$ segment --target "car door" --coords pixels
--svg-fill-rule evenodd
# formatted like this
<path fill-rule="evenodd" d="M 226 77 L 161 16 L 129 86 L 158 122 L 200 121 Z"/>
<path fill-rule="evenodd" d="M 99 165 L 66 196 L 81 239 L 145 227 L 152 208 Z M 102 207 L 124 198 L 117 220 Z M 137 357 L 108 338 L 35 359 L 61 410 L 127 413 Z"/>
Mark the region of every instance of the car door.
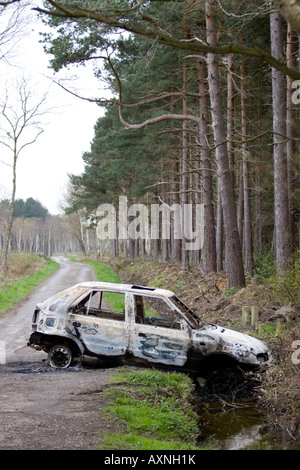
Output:
<path fill-rule="evenodd" d="M 126 351 L 128 341 L 127 328 L 127 324 L 125 321 L 125 295 L 121 293 L 108 292 L 97 290 L 91 290 L 74 305 L 71 306 L 68 316 L 67 323 L 67 328 L 69 332 L 77 337 L 81 342 L 86 350 L 86 354 L 90 354 L 100 356 L 123 356 Z M 114 295 L 118 297 L 117 301 L 113 300 Z M 110 303 L 106 300 L 109 295 Z"/>
<path fill-rule="evenodd" d="M 134 317 L 130 331 L 131 336 L 130 347 L 131 351 L 135 358 L 151 363 L 162 364 L 178 367 L 183 367 L 187 362 L 187 356 L 190 345 L 190 336 L 188 330 L 188 326 L 183 324 L 174 313 L 163 298 L 151 298 L 144 295 L 133 295 Z"/>

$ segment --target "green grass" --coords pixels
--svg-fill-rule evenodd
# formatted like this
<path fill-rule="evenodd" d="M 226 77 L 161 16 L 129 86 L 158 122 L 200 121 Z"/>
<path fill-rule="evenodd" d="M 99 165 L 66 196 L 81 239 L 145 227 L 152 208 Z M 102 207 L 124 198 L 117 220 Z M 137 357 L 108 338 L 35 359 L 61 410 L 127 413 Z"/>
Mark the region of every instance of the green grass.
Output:
<path fill-rule="evenodd" d="M 118 450 L 122 449 L 129 450 L 199 450 L 199 448 L 194 446 L 187 446 L 187 444 L 177 441 L 158 440 L 154 438 L 150 438 L 136 434 L 127 433 L 123 434 L 110 433 L 105 436 L 103 443 L 104 447 L 101 449 L 108 450 Z"/>
<path fill-rule="evenodd" d="M 14 281 L 7 285 L 2 285 L 0 288 L 0 314 L 4 312 L 24 298 L 32 289 L 45 280 L 54 272 L 59 268 L 59 264 L 54 261 L 48 258 L 44 267 L 38 270 L 32 275 L 23 277 Z"/>
<path fill-rule="evenodd" d="M 105 409 L 107 419 L 120 422 L 121 433 L 110 433 L 102 435 L 100 449 L 104 450 L 113 449 L 140 450 L 201 450 L 196 444 L 195 439 L 199 433 L 197 422 L 197 414 L 193 411 L 190 398 L 193 387 L 191 380 L 185 375 L 173 372 L 169 373 L 151 370 L 132 370 L 128 368 L 123 368 L 113 376 L 110 391 L 106 394 L 114 399 Z"/>
<path fill-rule="evenodd" d="M 84 262 L 92 266 L 94 269 L 96 277 L 99 281 L 114 283 L 121 283 L 121 281 L 118 275 L 107 265 L 101 262 L 93 260 L 85 260 L 82 262 Z"/>

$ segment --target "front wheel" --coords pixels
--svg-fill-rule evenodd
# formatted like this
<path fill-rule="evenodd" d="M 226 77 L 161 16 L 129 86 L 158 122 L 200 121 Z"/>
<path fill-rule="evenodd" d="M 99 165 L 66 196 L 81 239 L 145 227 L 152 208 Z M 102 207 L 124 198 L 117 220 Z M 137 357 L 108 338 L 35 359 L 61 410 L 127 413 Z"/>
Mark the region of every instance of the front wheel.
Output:
<path fill-rule="evenodd" d="M 69 347 L 65 345 L 57 344 L 52 347 L 49 351 L 48 355 L 48 359 L 50 364 L 53 368 L 65 368 L 69 367 L 72 361 L 73 357 L 72 351 Z"/>
<path fill-rule="evenodd" d="M 205 385 L 206 392 L 210 394 L 219 396 L 230 395 L 235 395 L 240 389 L 244 381 L 243 374 L 239 371 L 234 369 L 226 368 L 224 369 L 217 369 L 212 371 L 207 375 Z"/>

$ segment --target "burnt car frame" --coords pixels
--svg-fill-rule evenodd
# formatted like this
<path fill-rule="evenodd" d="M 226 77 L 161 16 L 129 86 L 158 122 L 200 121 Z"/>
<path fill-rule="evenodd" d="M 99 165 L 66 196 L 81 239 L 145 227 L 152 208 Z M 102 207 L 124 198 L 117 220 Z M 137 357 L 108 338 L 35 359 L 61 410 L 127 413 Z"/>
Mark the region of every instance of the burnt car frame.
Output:
<path fill-rule="evenodd" d="M 227 378 L 234 370 L 234 381 L 237 371 L 249 371 L 260 368 L 270 362 L 271 354 L 267 344 L 257 339 L 239 332 L 204 322 L 187 306 L 169 290 L 123 284 L 116 284 L 101 282 L 84 282 L 71 287 L 38 304 L 34 312 L 32 322 L 32 332 L 27 345 L 46 352 L 51 366 L 57 368 L 67 368 L 77 359 L 80 363 L 84 356 L 95 357 L 111 365 L 126 364 L 167 368 L 188 372 L 212 381 L 222 381 L 224 372 Z"/>

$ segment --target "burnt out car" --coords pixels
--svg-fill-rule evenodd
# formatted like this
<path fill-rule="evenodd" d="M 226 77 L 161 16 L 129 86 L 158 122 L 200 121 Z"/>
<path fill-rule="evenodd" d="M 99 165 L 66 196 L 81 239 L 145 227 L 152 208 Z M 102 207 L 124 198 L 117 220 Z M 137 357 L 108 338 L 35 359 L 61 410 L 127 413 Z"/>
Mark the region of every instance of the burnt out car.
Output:
<path fill-rule="evenodd" d="M 76 361 L 80 361 L 85 356 L 91 356 L 113 365 L 117 364 L 146 365 L 170 368 L 190 372 L 214 382 L 222 383 L 224 375 L 236 377 L 237 370 L 244 371 L 256 369 L 268 364 L 270 360 L 270 349 L 264 342 L 244 334 L 212 324 L 203 322 L 196 314 L 170 291 L 148 287 L 100 282 L 85 282 L 69 288 L 38 304 L 33 314 L 32 331 L 28 345 L 32 347 L 46 352 L 51 366 L 58 368 L 66 368 Z"/>

